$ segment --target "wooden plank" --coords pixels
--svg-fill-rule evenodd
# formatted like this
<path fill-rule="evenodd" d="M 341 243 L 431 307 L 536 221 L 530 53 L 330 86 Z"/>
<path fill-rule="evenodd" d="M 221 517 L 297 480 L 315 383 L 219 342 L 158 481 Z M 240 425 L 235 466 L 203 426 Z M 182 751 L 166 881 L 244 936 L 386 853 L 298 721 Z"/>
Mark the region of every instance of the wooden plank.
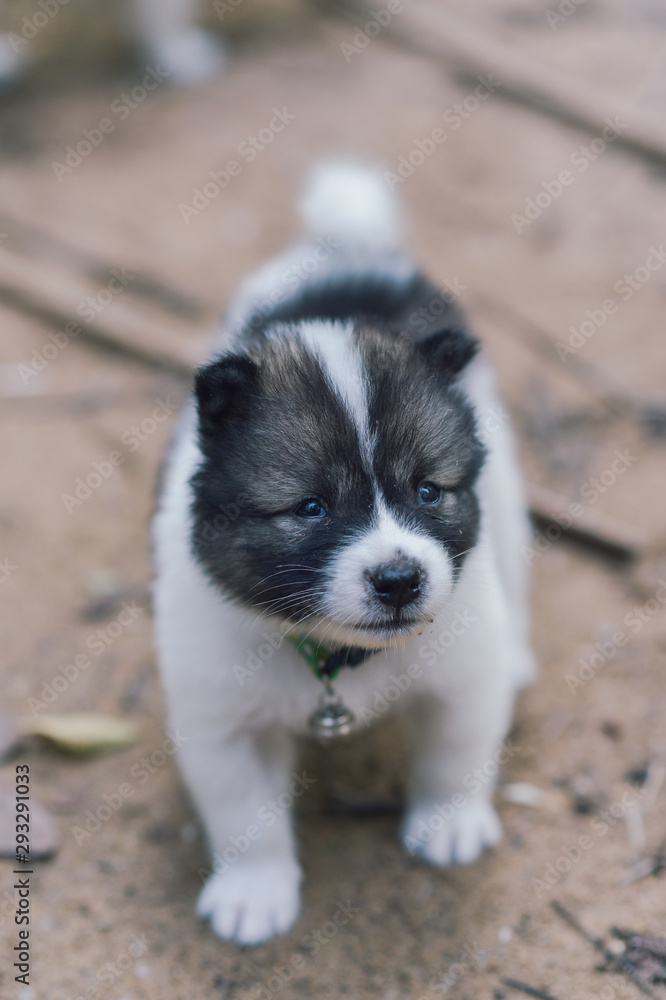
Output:
<path fill-rule="evenodd" d="M 569 508 L 578 502 L 538 485 L 528 484 L 528 502 L 531 515 L 536 525 L 546 531 L 546 537 L 550 539 L 548 528 L 554 529 L 553 541 L 568 537 L 604 554 L 617 558 L 633 560 L 643 554 L 648 541 L 642 532 L 600 512 L 593 512 L 578 503 L 582 512 L 577 516 L 570 515 Z"/>
<path fill-rule="evenodd" d="M 630 103 L 609 98 L 606 92 L 583 80 L 569 77 L 557 69 L 481 31 L 473 24 L 445 10 L 442 5 L 411 5 L 382 28 L 382 34 L 419 53 L 433 58 L 465 79 L 478 83 L 479 77 L 491 75 L 497 82 L 497 93 L 509 99 L 581 128 L 598 137 L 610 121 L 619 123 L 614 145 L 627 148 L 653 161 L 664 162 L 666 158 L 666 130 L 660 118 L 649 110 Z M 360 25 L 372 20 L 372 5 L 364 0 L 316 0 L 331 12 L 351 18 Z"/>
<path fill-rule="evenodd" d="M 121 280 L 115 278 L 116 292 L 106 304 L 106 286 L 94 282 L 90 276 L 64 264 L 59 266 L 51 260 L 24 255 L 5 245 L 0 250 L 0 301 L 19 311 L 35 317 L 57 330 L 63 330 L 68 323 L 75 323 L 80 330 L 78 336 L 112 348 L 151 366 L 165 369 L 189 379 L 193 367 L 205 357 L 211 334 L 193 332 L 193 325 L 167 308 L 156 308 L 155 304 L 139 302 L 127 295 Z M 100 308 L 90 320 L 85 315 L 86 303 L 92 297 Z M 114 269 L 109 265 L 108 272 L 112 279 Z"/>

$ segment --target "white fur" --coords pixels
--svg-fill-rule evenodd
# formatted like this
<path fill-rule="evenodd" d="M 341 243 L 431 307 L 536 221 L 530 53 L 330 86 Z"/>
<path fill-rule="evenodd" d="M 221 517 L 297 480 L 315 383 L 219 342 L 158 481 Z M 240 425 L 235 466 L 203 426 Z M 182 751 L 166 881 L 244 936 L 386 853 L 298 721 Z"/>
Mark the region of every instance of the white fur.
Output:
<path fill-rule="evenodd" d="M 353 340 L 351 326 L 346 324 L 319 321 L 302 323 L 299 328 L 300 339 L 304 341 L 320 362 L 331 386 L 344 405 L 355 425 L 368 466 L 370 462 L 370 437 L 367 416 L 367 382 L 360 354 Z"/>
<path fill-rule="evenodd" d="M 424 602 L 422 618 L 432 620 L 443 607 L 450 594 L 453 581 L 453 567 L 447 555 L 433 539 L 401 526 L 389 511 L 380 496 L 375 496 L 376 506 L 372 528 L 359 539 L 346 546 L 331 565 L 329 572 L 330 583 L 323 601 L 326 617 L 311 633 L 323 641 L 374 648 L 391 640 L 391 634 L 370 636 L 355 626 L 373 613 L 365 579 L 366 571 L 371 571 L 382 564 L 391 562 L 401 555 L 408 557 L 422 568 L 424 580 L 422 587 Z M 421 620 L 418 625 L 404 630 L 399 638 L 411 638 L 423 632 L 424 624 Z M 349 623 L 341 627 L 340 622 Z"/>
<path fill-rule="evenodd" d="M 306 275 L 309 283 L 323 282 L 341 266 L 334 249 L 345 246 L 344 269 L 348 270 L 351 264 L 357 276 L 379 272 L 390 277 L 395 285 L 411 282 L 417 268 L 413 261 L 395 250 L 402 227 L 397 205 L 391 197 L 380 171 L 359 167 L 348 163 L 324 164 L 315 170 L 300 206 L 302 219 L 307 238 L 266 263 L 246 280 L 230 305 L 225 323 L 218 335 L 217 347 L 229 347 L 253 311 L 267 308 L 271 300 L 278 303 L 298 289 L 304 263 L 309 265 L 314 260 L 317 268 Z"/>
<path fill-rule="evenodd" d="M 301 202 L 301 212 L 309 231 L 316 236 L 329 235 L 350 245 L 356 244 L 367 247 L 384 249 L 397 246 L 401 233 L 401 224 L 397 204 L 392 197 L 380 171 L 363 168 L 351 163 L 323 163 L 313 171 L 310 183 Z"/>
<path fill-rule="evenodd" d="M 528 680 L 533 668 L 527 630 L 527 567 L 519 552 L 528 531 L 510 428 L 506 419 L 484 429 L 487 413 L 502 410 L 486 361 L 476 358 L 460 383 L 475 409 L 489 453 L 478 487 L 482 508 L 480 536 L 453 588 L 450 562 L 431 540 L 398 524 L 377 499 L 374 528 L 344 551 L 334 566 L 327 598 L 331 622 L 360 612 L 363 599 L 358 582 L 365 567 L 402 551 L 417 558 L 426 568 L 430 625 L 367 659 L 360 667 L 341 671 L 335 682 L 346 704 L 362 722 L 378 716 L 378 704 L 396 704 L 413 716 L 414 758 L 403 836 L 408 849 L 433 864 L 468 863 L 499 840 L 501 828 L 492 805 L 492 780 L 469 792 L 468 775 L 492 760 L 508 730 L 516 689 Z M 204 822 L 212 851 L 222 868 L 204 887 L 198 909 L 220 936 L 251 945 L 288 929 L 297 917 L 300 873 L 288 809 L 273 816 L 271 803 L 286 795 L 294 774 L 293 734 L 303 734 L 322 690 L 303 658 L 282 638 L 284 624 L 240 607 L 222 596 L 195 561 L 190 546 L 190 477 L 202 459 L 195 436 L 195 413 L 189 403 L 168 460 L 164 488 L 154 525 L 156 576 L 154 592 L 157 646 L 168 702 L 170 723 L 186 737 L 179 758 L 184 777 Z M 339 386 L 350 346 L 339 342 L 322 351 L 333 381 Z M 363 381 L 356 369 L 346 395 L 352 411 L 357 412 Z M 235 322 L 252 305 L 247 285 L 231 311 Z M 269 273 L 278 279 L 285 257 L 262 270 L 263 292 L 270 291 Z M 363 636 L 340 629 L 339 641 L 359 643 Z M 404 274 L 411 265 L 377 257 Z M 231 322 L 222 336 L 232 342 L 236 328 Z M 457 802 L 444 820 L 437 810 Z M 420 837 L 425 824 L 432 836 Z"/>
<path fill-rule="evenodd" d="M 187 481 L 201 459 L 192 434 L 192 411 L 171 456 L 166 486 L 154 527 L 157 568 L 155 607 L 158 652 L 169 703 L 170 723 L 189 738 L 180 751 L 181 768 L 207 829 L 212 850 L 219 856 L 256 821 L 262 809 L 287 786 L 293 761 L 286 734 L 306 732 L 306 721 L 320 695 L 320 687 L 292 646 L 280 644 L 264 665 L 241 683 L 234 669 L 248 664 L 248 654 L 279 634 L 278 624 L 240 608 L 219 595 L 192 557 L 188 539 L 190 490 Z M 492 758 L 508 728 L 515 689 L 524 682 L 531 655 L 524 632 L 525 602 L 509 592 L 502 579 L 526 577 L 518 550 L 510 552 L 489 532 L 497 500 L 518 488 L 516 468 L 490 461 L 483 477 L 484 522 L 481 539 L 465 563 L 450 602 L 421 636 L 370 658 L 361 668 L 342 672 L 335 681 L 345 701 L 360 719 L 372 713 L 377 696 L 413 663 L 423 668 L 401 699 L 402 705 L 414 700 L 423 716 L 414 730 L 418 734 L 410 808 L 403 830 L 408 844 L 420 821 L 463 790 L 463 777 Z M 293 902 L 301 877 L 288 814 L 262 831 L 249 853 L 216 878 L 202 899 L 201 912 L 211 917 L 215 932 L 243 943 L 254 943 L 287 926 L 297 914 Z M 491 804 L 491 781 L 418 852 L 435 864 L 473 861 L 484 845 L 496 843 L 499 828 Z M 504 530 L 518 541 L 527 532 L 522 508 L 502 512 Z M 255 863 L 283 873 L 282 906 L 275 904 L 272 884 L 258 876 Z M 499 428 L 489 442 L 490 450 L 506 448 L 507 428 Z M 457 636 L 454 628 L 461 615 L 475 621 Z M 429 661 L 442 644 L 443 636 L 449 645 L 433 664 Z M 242 920 L 237 898 L 246 899 Z"/>

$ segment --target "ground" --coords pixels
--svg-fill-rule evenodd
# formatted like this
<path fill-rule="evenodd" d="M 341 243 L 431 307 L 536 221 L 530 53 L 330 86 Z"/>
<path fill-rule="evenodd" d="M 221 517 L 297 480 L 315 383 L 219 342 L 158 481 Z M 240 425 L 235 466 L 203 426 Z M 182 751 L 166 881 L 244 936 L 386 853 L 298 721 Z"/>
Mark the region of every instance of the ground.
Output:
<path fill-rule="evenodd" d="M 534 631 L 540 678 L 520 699 L 497 799 L 505 830 L 503 844 L 469 868 L 438 871 L 421 866 L 399 851 L 396 814 L 357 816 L 325 808 L 331 787 L 343 785 L 370 798 L 400 800 L 404 749 L 393 718 L 332 752 L 304 746 L 301 766 L 316 782 L 298 801 L 297 829 L 306 876 L 302 914 L 289 935 L 244 952 L 215 939 L 193 913 L 207 850 L 183 786 L 166 724 L 151 635 L 149 521 L 158 466 L 187 380 L 81 337 L 62 338 L 62 325 L 15 300 L 1 279 L 3 488 L 0 509 L 3 608 L 2 681 L 5 711 L 18 715 L 96 710 L 136 721 L 142 733 L 139 745 L 84 760 L 29 742 L 4 767 L 29 759 L 36 795 L 57 817 L 62 844 L 53 859 L 35 863 L 32 902 L 33 972 L 29 988 L 14 983 L 12 862 L 1 861 L 1 995 L 22 1000 L 303 997 L 395 1000 L 490 997 L 506 976 L 565 998 L 638 996 L 636 987 L 597 967 L 599 956 L 548 905 L 558 899 L 596 936 L 614 926 L 666 934 L 663 875 L 627 883 L 630 865 L 662 846 L 666 800 L 657 780 L 666 749 L 663 666 L 666 637 L 663 504 L 664 230 L 663 169 L 614 144 L 585 153 L 593 136 L 507 101 L 494 86 L 456 111 L 477 87 L 381 36 L 349 55 L 356 25 L 295 2 L 277 12 L 248 0 L 217 24 L 231 36 L 232 59 L 223 77 L 199 89 L 182 92 L 160 84 L 125 114 L 113 107 L 148 71 L 106 54 L 100 8 L 75 0 L 33 42 L 39 55 L 32 80 L 0 106 L 0 255 L 13 254 L 11 219 L 29 225 L 126 276 L 117 298 L 133 320 L 169 324 L 178 292 L 181 336 L 198 345 L 244 275 L 298 232 L 294 203 L 309 165 L 328 155 L 352 154 L 392 171 L 439 127 L 447 136 L 396 188 L 410 219 L 409 244 L 435 282 L 456 292 L 496 366 L 528 481 L 560 492 L 588 513 L 603 512 L 643 532 L 640 558 L 625 564 L 543 534 L 532 552 Z M 450 6 L 479 27 L 617 100 L 662 112 L 664 14 L 657 2 L 585 2 L 551 25 L 543 4 L 460 2 Z M 108 117 L 114 126 L 81 162 L 62 171 L 68 149 Z M 273 120 L 277 110 L 286 124 L 251 158 L 240 146 Z M 518 781 L 541 790 L 536 806 L 506 801 Z M 241 162 L 240 173 L 194 196 L 232 158 Z M 48 265 L 55 284 L 73 267 L 62 250 Z M 96 468 L 103 471 L 80 503 L 66 499 Z M 173 297 L 144 296 L 147 277 Z M 554 182 L 564 169 L 573 177 L 559 192 Z"/>

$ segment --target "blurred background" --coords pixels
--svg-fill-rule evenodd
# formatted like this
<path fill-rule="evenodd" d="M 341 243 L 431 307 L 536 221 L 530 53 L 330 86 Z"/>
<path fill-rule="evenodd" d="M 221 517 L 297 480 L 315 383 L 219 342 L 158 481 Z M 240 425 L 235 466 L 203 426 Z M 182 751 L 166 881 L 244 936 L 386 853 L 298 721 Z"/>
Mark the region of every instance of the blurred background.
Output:
<path fill-rule="evenodd" d="M 0 593 L 3 620 L 0 823 L 0 994 L 23 999 L 214 1000 L 287 996 L 408 998 L 520 996 L 515 981 L 558 997 L 666 996 L 664 689 L 666 566 L 664 522 L 666 237 L 666 8 L 657 0 L 391 0 L 309 3 L 304 0 L 204 0 L 187 21 L 169 23 L 169 2 L 133 7 L 99 0 L 9 0 L 0 6 L 0 410 Z M 496 417 L 515 426 L 535 519 L 535 542 L 524 555 L 534 571 L 534 639 L 541 671 L 537 685 L 522 697 L 498 794 L 505 842 L 469 870 L 429 871 L 401 855 L 396 837 L 404 753 L 392 719 L 333 752 L 305 749 L 305 766 L 318 782 L 298 803 L 298 827 L 306 876 L 303 914 L 290 935 L 245 953 L 215 939 L 193 914 L 206 854 L 200 827 L 177 776 L 177 748 L 166 727 L 151 637 L 149 524 L 157 470 L 190 375 L 233 291 L 245 275 L 299 234 L 294 203 L 312 164 L 340 154 L 379 165 L 406 208 L 409 246 L 438 287 L 459 299 L 498 370 L 507 409 Z M 29 988 L 13 982 L 13 766 L 30 761 L 34 798 L 33 969 Z M 103 712 L 82 734 L 65 720 L 64 736 L 47 738 L 50 718 Z M 556 900 L 607 948 L 603 967 L 598 949 L 549 905 Z M 342 904 L 350 910 L 344 926 L 332 920 Z"/>

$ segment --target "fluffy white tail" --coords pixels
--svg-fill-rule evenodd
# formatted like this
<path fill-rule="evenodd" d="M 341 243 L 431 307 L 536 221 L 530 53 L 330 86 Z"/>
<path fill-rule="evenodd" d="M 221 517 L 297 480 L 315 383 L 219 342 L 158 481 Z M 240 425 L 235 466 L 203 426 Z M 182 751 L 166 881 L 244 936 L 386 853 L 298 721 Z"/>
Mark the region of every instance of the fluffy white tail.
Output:
<path fill-rule="evenodd" d="M 343 162 L 323 164 L 314 169 L 300 205 L 301 213 L 308 232 L 315 237 L 329 237 L 343 244 L 377 249 L 389 249 L 397 246 L 401 233 L 401 220 L 397 204 L 387 186 L 380 170 Z"/>

